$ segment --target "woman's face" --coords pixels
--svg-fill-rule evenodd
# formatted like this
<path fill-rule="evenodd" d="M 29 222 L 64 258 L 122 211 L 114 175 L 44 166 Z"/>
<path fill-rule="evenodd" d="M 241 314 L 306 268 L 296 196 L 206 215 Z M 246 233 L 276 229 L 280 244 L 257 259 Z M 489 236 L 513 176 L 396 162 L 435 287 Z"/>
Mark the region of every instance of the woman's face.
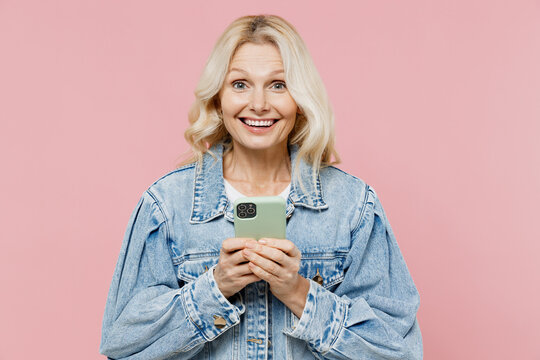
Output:
<path fill-rule="evenodd" d="M 284 80 L 284 70 L 281 56 L 277 48 L 270 44 L 262 44 L 246 43 L 238 48 L 230 63 L 224 83 L 219 93 L 219 97 L 225 126 L 233 139 L 235 149 L 243 148 L 247 150 L 274 150 L 287 145 L 288 136 L 294 126 L 298 109 L 297 105 L 289 93 Z"/>

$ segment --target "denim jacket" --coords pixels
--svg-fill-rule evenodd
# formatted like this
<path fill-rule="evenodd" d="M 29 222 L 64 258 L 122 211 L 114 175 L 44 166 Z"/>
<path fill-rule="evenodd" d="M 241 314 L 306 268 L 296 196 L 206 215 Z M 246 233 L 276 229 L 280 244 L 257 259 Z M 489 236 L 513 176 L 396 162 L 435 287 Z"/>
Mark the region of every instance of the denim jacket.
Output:
<path fill-rule="evenodd" d="M 321 169 L 315 185 L 311 184 L 311 168 L 303 160 L 298 168 L 305 188 L 293 181 L 287 203 L 287 238 L 296 244 L 302 254 L 299 273 L 311 282 L 304 310 L 299 319 L 271 293 L 265 281 L 252 283 L 230 298 L 225 298 L 219 290 L 213 275 L 223 239 L 234 237 L 233 208 L 226 195 L 223 182 L 222 161 L 223 147 L 220 143 L 211 149 L 216 159 L 206 152 L 202 161 L 181 167 L 161 177 L 144 192 L 129 220 L 109 291 L 104 315 L 100 353 L 114 359 L 387 359 L 423 359 L 422 338 L 416 316 L 419 305 L 419 296 L 376 192 L 362 180 L 331 166 Z M 294 177 L 297 147 L 292 145 L 289 149 Z"/>

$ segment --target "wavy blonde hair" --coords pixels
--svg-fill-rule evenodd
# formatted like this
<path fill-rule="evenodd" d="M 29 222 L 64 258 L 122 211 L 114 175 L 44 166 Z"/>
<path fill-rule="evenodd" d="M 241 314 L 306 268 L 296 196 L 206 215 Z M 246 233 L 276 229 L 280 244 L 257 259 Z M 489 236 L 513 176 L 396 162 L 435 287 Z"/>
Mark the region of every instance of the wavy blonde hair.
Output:
<path fill-rule="evenodd" d="M 298 144 L 297 167 L 302 159 L 313 167 L 313 179 L 315 183 L 317 174 L 321 167 L 339 163 L 339 157 L 335 149 L 334 115 L 323 83 L 304 42 L 294 27 L 281 17 L 274 15 L 260 15 L 256 16 L 243 16 L 231 23 L 217 41 L 211 53 L 194 92 L 196 99 L 189 111 L 188 117 L 190 125 L 184 135 L 191 148 L 192 154 L 190 158 L 182 162 L 178 166 L 201 160 L 204 153 L 209 151 L 210 147 L 219 142 L 229 144 L 225 151 L 230 151 L 231 139 L 219 114 L 219 92 L 223 85 L 232 58 L 239 47 L 246 43 L 264 44 L 269 43 L 275 45 L 280 52 L 285 72 L 285 80 L 287 88 L 300 110 L 288 140 L 288 144 Z"/>

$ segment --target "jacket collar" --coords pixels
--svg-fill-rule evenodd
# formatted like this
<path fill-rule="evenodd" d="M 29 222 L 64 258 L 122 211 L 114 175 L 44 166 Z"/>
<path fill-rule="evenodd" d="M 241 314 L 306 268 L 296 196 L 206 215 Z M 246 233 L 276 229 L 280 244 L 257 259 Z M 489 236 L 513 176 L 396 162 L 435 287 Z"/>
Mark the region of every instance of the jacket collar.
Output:
<path fill-rule="evenodd" d="M 218 143 L 210 148 L 203 156 L 202 161 L 197 163 L 193 193 L 193 200 L 190 223 L 204 223 L 209 221 L 222 215 L 229 221 L 234 221 L 233 206 L 230 202 L 225 191 L 225 186 L 223 182 L 223 143 Z M 301 187 L 298 181 L 294 181 L 295 177 L 296 165 L 298 150 L 298 145 L 289 145 L 289 153 L 291 157 L 292 177 L 293 181 L 287 202 L 287 218 L 291 215 L 297 205 L 316 210 L 326 209 L 328 206 L 324 201 L 322 194 L 320 177 L 318 173 L 316 186 L 313 186 L 311 168 L 306 162 L 302 161 L 299 166 L 300 177 L 303 181 L 304 188 Z"/>
<path fill-rule="evenodd" d="M 222 143 L 218 143 L 211 147 L 203 156 L 202 161 L 197 163 L 195 176 L 191 218 L 189 223 L 204 223 L 223 215 L 230 221 L 234 221 L 233 210 L 233 206 L 230 202 L 226 194 L 223 179 L 223 170 L 222 159 L 224 147 Z M 287 200 L 287 217 L 291 216 L 295 206 L 302 206 L 308 208 L 317 210 L 326 209 L 328 206 L 324 201 L 321 188 L 320 176 L 318 173 L 315 187 L 312 182 L 312 167 L 302 160 L 299 165 L 298 170 L 303 181 L 304 189 L 295 179 L 296 163 L 297 159 L 298 149 L 298 145 L 289 145 L 289 153 L 291 158 L 292 178 L 293 179 L 289 196 Z"/>

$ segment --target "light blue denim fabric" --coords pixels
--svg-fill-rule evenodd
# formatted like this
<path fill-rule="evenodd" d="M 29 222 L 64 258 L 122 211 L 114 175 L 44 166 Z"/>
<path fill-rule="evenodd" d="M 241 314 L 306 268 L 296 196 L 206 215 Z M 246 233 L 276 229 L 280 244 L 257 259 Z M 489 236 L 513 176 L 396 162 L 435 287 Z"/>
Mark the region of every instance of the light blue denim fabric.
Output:
<path fill-rule="evenodd" d="M 212 147 L 217 162 L 207 152 L 201 164 L 191 164 L 175 170 L 160 178 L 144 192 L 130 218 L 110 288 L 104 316 L 100 352 L 114 359 L 373 359 L 423 359 L 422 338 L 416 316 L 419 305 L 419 296 L 376 192 L 362 180 L 333 167 L 321 169 L 316 187 L 310 186 L 311 170 L 303 161 L 299 169 L 307 191 L 294 182 L 287 203 L 287 238 L 295 243 L 302 253 L 300 274 L 311 281 L 303 314 L 298 318 L 270 292 L 267 283 L 261 281 L 251 284 L 228 300 L 218 289 L 213 274 L 223 240 L 234 236 L 232 207 L 224 191 L 222 168 L 222 145 Z M 295 172 L 297 146 L 290 146 L 292 167 Z M 226 320 L 226 326 L 220 328 L 213 323 L 219 316 Z M 322 286 L 312 279 L 319 275 L 322 280 Z"/>

